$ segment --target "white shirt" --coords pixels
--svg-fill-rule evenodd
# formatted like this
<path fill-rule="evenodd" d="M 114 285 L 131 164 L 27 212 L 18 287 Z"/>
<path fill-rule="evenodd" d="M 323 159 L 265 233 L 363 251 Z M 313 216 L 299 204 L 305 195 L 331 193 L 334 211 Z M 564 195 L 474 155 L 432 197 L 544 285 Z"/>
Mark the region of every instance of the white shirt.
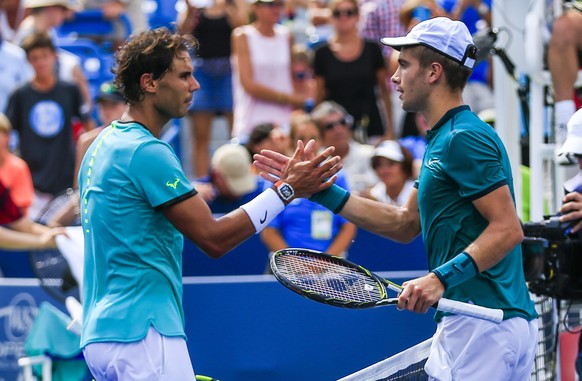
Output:
<path fill-rule="evenodd" d="M 372 145 L 364 144 L 354 141 L 349 142 L 349 150 L 347 155 L 342 158 L 343 167 L 350 190 L 356 192 L 362 192 L 380 182 L 371 165 L 371 158 L 374 153 L 374 148 Z"/>
<path fill-rule="evenodd" d="M 370 194 L 378 201 L 384 203 L 401 206 L 406 203 L 414 187 L 414 180 L 408 180 L 397 197 L 396 199 L 392 199 L 387 193 L 385 183 L 380 182 L 374 186 L 370 190 Z"/>
<path fill-rule="evenodd" d="M 247 25 L 242 27 L 248 43 L 249 53 L 253 75 L 255 81 L 280 93 L 291 94 L 293 90 L 290 65 L 291 65 L 290 46 L 290 31 L 284 26 L 278 24 L 274 25 L 275 34 L 272 38 L 263 35 L 252 25 Z M 242 143 L 246 143 L 253 128 L 261 123 L 276 123 L 287 131 L 292 110 L 290 106 L 257 99 L 246 92 L 239 81 L 236 59 L 233 59 L 233 83 L 234 113 L 233 136 L 239 139 Z"/>
<path fill-rule="evenodd" d="M 25 51 L 17 46 L 7 41 L 0 41 L 0 112 L 5 112 L 9 97 L 15 89 L 19 87 L 33 78 L 34 73 L 32 68 L 26 59 Z"/>

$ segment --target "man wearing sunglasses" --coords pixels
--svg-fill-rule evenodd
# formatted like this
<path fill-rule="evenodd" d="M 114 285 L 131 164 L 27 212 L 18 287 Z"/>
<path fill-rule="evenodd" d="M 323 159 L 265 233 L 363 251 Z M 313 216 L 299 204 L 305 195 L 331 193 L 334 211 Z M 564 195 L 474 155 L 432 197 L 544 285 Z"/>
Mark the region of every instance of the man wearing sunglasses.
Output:
<path fill-rule="evenodd" d="M 352 192 L 359 193 L 366 191 L 370 188 L 377 184 L 379 180 L 371 166 L 371 158 L 374 153 L 374 147 L 368 144 L 363 144 L 354 140 L 351 130 L 353 119 L 342 106 L 332 101 L 324 101 L 317 106 L 311 114 L 312 119 L 316 122 L 321 134 L 324 147 L 335 146 L 335 154 L 342 158 L 343 169 L 349 188 Z"/>

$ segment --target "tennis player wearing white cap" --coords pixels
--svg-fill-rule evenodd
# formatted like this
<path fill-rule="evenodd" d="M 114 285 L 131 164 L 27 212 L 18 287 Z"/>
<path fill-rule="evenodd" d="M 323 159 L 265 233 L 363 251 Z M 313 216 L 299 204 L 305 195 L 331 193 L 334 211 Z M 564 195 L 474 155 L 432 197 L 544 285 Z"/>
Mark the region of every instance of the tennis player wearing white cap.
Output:
<path fill-rule="evenodd" d="M 430 274 L 404 283 L 404 289 L 399 298 L 398 308 L 424 313 L 442 297 L 504 310 L 504 321 L 499 324 L 457 315 L 436 314 L 437 329 L 425 369 L 431 380 L 504 380 L 508 381 L 529 380 L 537 345 L 537 315 L 526 285 L 523 271 L 521 245 L 523 233 L 515 208 L 510 162 L 503 144 L 497 134 L 463 103 L 462 92 L 474 64 L 476 49 L 466 25 L 446 18 L 435 18 L 419 23 L 406 37 L 381 39 L 383 43 L 400 51 L 398 68 L 392 78 L 405 111 L 421 113 L 432 127 L 427 136 L 427 146 L 419 178 L 406 204 L 402 207 L 385 204 L 353 195 L 334 186 L 310 198 L 364 228 L 400 242 L 408 242 L 421 233 L 428 253 Z M 261 170 L 275 175 L 287 172 L 287 158 L 266 151 L 254 159 Z"/>

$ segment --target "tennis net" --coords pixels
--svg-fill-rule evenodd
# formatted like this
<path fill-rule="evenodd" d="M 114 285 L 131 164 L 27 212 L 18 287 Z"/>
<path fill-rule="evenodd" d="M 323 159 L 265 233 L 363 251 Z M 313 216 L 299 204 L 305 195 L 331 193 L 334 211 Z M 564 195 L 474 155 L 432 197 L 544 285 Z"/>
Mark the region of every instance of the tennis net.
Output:
<path fill-rule="evenodd" d="M 428 380 L 428 376 L 424 370 L 424 366 L 427 360 L 432 340 L 428 339 L 395 355 L 370 366 L 338 380 L 339 381 L 393 381 L 397 380 L 418 381 Z M 530 381 L 554 381 L 556 377 L 556 324 L 557 320 L 555 311 L 554 300 L 548 297 L 541 297 L 531 294 L 532 298 L 535 302 L 537 311 L 539 315 L 538 322 L 539 326 L 538 333 L 538 346 Z"/>

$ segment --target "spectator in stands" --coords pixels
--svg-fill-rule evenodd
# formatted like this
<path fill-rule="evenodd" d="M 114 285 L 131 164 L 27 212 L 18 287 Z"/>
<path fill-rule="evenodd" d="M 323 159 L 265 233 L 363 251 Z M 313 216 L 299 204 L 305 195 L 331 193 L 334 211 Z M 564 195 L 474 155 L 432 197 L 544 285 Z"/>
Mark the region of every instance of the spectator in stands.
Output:
<path fill-rule="evenodd" d="M 359 27 L 361 36 L 366 39 L 372 41 L 379 41 L 384 37 L 391 37 L 400 36 L 406 33 L 406 28 L 400 23 L 400 10 L 405 0 L 359 0 L 360 18 L 360 23 Z M 398 94 L 390 80 L 398 65 L 397 60 L 398 55 L 395 50 L 387 46 L 382 46 L 382 51 L 386 65 L 386 81 L 391 90 L 391 100 L 392 122 L 394 129 L 393 136 L 396 137 L 400 136 L 400 130 L 404 114 L 398 98 Z"/>
<path fill-rule="evenodd" d="M 16 30 L 24 18 L 24 8 L 21 0 L 2 0 L 0 3 L 0 38 L 3 38 L 5 40 L 12 41 Z"/>
<path fill-rule="evenodd" d="M 338 215 L 334 215 L 332 212 L 318 204 L 305 199 L 296 199 L 263 230 L 260 235 L 263 242 L 271 252 L 290 247 L 300 247 L 325 252 L 333 255 L 345 257 L 350 246 L 356 234 L 356 226 Z M 315 142 L 314 151 L 318 152 L 320 147 L 321 135 L 315 122 L 311 120 L 307 114 L 296 113 L 292 118 L 290 136 L 292 142 L 301 141 L 305 143 L 313 139 Z M 336 184 L 346 189 L 347 185 L 340 170 Z"/>
<path fill-rule="evenodd" d="M 23 47 L 35 73 L 33 80 L 17 89 L 10 97 L 6 113 L 14 129 L 19 133 L 20 153 L 30 168 L 35 189 L 35 200 L 30 210 L 32 219 L 52 197 L 73 186 L 75 159 L 75 150 L 73 138 L 73 122 L 75 117 L 85 123 L 89 116 L 83 112 L 82 97 L 78 87 L 74 84 L 60 80 L 54 71 L 57 60 L 56 50 L 49 35 L 45 33 L 32 33 L 23 42 Z"/>
<path fill-rule="evenodd" d="M 6 40 L 4 35 L 0 32 L 0 112 L 4 112 L 10 94 L 18 87 L 32 79 L 34 73 L 32 68 L 26 59 L 26 54 L 20 47 Z"/>
<path fill-rule="evenodd" d="M 292 50 L 292 64 L 291 64 L 293 84 L 294 89 L 307 100 L 304 106 L 299 108 L 299 110 L 309 112 L 313 109 L 315 101 L 317 89 L 312 66 L 312 51 L 310 51 L 305 44 L 294 43 Z"/>
<path fill-rule="evenodd" d="M 34 196 L 34 190 L 31 173 L 25 161 L 10 152 L 10 140 L 12 127 L 7 117 L 2 113 L 0 113 L 0 181 L 10 192 L 12 200 L 21 211 L 24 216 L 28 216 L 28 209 L 32 204 Z"/>
<path fill-rule="evenodd" d="M 25 38 L 34 33 L 47 33 L 52 38 L 53 44 L 57 48 L 58 64 L 55 69 L 60 79 L 64 81 L 68 81 L 76 83 L 80 89 L 83 96 L 86 111 L 89 112 L 92 105 L 88 82 L 81 66 L 79 57 L 63 49 L 58 48 L 58 38 L 56 30 L 76 8 L 72 4 L 71 0 L 23 0 L 25 7 L 30 13 L 20 24 L 13 40 L 14 43 L 21 46 Z M 94 128 L 91 123 L 90 128 Z"/>
<path fill-rule="evenodd" d="M 114 34 L 113 38 L 115 46 L 122 42 L 128 35 L 135 34 L 147 29 L 149 25 L 148 17 L 144 10 L 145 1 L 141 0 L 84 0 L 83 5 L 85 10 L 101 10 L 105 18 L 114 22 Z M 119 18 L 124 14 L 129 20 L 131 30 L 127 30 L 126 26 Z"/>
<path fill-rule="evenodd" d="M 219 214 L 226 214 L 238 208 L 253 199 L 271 185 L 270 183 L 254 173 L 250 154 L 244 146 L 237 144 L 226 143 L 216 149 L 212 157 L 210 171 L 209 175 L 195 180 L 193 183 L 200 194 L 207 202 L 212 213 Z"/>
<path fill-rule="evenodd" d="M 413 157 L 413 178 L 417 180 L 422 164 L 422 162 L 427 143 L 426 139 L 428 130 L 430 130 L 430 127 L 423 116 L 419 113 L 413 112 L 407 112 L 405 115 L 404 124 L 402 131 L 402 137 L 399 139 L 399 143 L 410 151 Z"/>
<path fill-rule="evenodd" d="M 352 138 L 351 128 L 352 118 L 342 106 L 332 101 L 326 101 L 321 103 L 315 108 L 311 114 L 312 119 L 316 122 L 321 133 L 323 146 L 326 147 L 335 146 L 335 154 L 342 158 L 343 168 L 349 188 L 353 192 L 358 193 L 364 191 L 377 183 L 378 179 L 371 166 L 370 160 L 374 151 L 373 145 L 359 143 Z"/>
<path fill-rule="evenodd" d="M 310 37 L 311 47 L 313 48 L 326 41 L 333 33 L 333 27 L 331 24 L 332 13 L 329 5 L 331 0 L 307 0 L 307 15 L 312 26 L 314 26 L 315 31 Z"/>
<path fill-rule="evenodd" d="M 30 250 L 50 248 L 56 248 L 55 236 L 66 233 L 63 228 L 50 228 L 35 222 L 22 214 L 20 209 L 14 202 L 11 197 L 10 191 L 0 181 L 0 249 L 11 250 Z"/>
<path fill-rule="evenodd" d="M 317 87 L 317 96 L 316 103 L 320 103 L 326 100 L 331 100 L 343 106 L 354 119 L 351 127 L 354 133 L 354 139 L 363 143 L 372 142 L 382 137 L 392 137 L 393 132 L 390 91 L 386 79 L 386 68 L 381 49 L 378 42 L 365 40 L 360 35 L 358 29 L 358 20 L 359 8 L 356 0 L 333 0 L 330 5 L 333 17 L 334 34 L 323 44 L 316 48 L 313 63 Z"/>
<path fill-rule="evenodd" d="M 232 41 L 234 79 L 233 83 L 234 93 L 234 109 L 233 136 L 239 139 L 240 143 L 246 144 L 252 128 L 257 125 L 268 122 L 276 123 L 284 129 L 288 131 L 291 112 L 293 108 L 302 108 L 305 104 L 305 97 L 294 91 L 291 74 L 291 52 L 294 40 L 285 26 L 278 24 L 282 14 L 283 2 L 279 0 L 255 0 L 252 5 L 254 20 L 251 24 L 236 28 L 233 32 Z"/>
<path fill-rule="evenodd" d="M 198 49 L 194 61 L 196 77 L 201 87 L 194 95 L 193 102 L 190 112 L 190 122 L 192 131 L 191 162 L 195 178 L 206 174 L 209 168 L 210 144 L 212 123 L 218 113 L 226 117 L 230 134 L 232 129 L 233 117 L 233 97 L 231 64 L 230 60 L 231 52 L 231 34 L 234 29 L 248 22 L 248 7 L 245 0 L 214 0 L 209 5 L 200 8 L 195 6 L 195 2 L 187 1 L 186 12 L 181 13 L 178 22 L 178 28 L 181 33 L 191 33 L 198 41 Z"/>
<path fill-rule="evenodd" d="M 551 37 L 548 46 L 547 60 L 552 82 L 555 106 L 554 105 L 555 125 L 557 134 L 556 139 L 558 146 L 566 140 L 566 124 L 576 110 L 576 106 L 574 98 L 574 87 L 579 71 L 582 67 L 582 6 L 580 1 L 574 1 L 572 9 L 567 10 L 553 22 Z"/>
<path fill-rule="evenodd" d="M 261 150 L 265 149 L 269 149 L 279 153 L 288 154 L 292 152 L 291 147 L 291 142 L 288 134 L 278 125 L 274 123 L 263 123 L 253 128 L 246 145 L 247 149 L 251 154 L 260 153 Z"/>
<path fill-rule="evenodd" d="M 99 147 L 95 155 L 85 156 L 80 169 L 81 218 L 85 241 L 85 266 L 83 288 L 83 320 L 80 345 L 85 359 L 96 381 L 117 380 L 155 380 L 159 381 L 194 380 L 195 376 L 186 343 L 184 311 L 182 303 L 182 255 L 184 238 L 189 239 L 210 257 L 217 259 L 261 230 L 296 197 L 305 197 L 332 185 L 323 180 L 334 176 L 339 169 L 339 157 L 334 157 L 324 162 L 334 151 L 330 148 L 307 162 L 302 158 L 313 150 L 310 143 L 306 148 L 301 144 L 292 157 L 298 168 L 249 202 L 225 216 L 216 218 L 183 173 L 180 161 L 168 144 L 160 140 L 162 129 L 172 119 L 184 116 L 199 85 L 193 76 L 191 53 L 195 40 L 190 36 L 171 33 L 166 27 L 142 32 L 123 45 L 116 56 L 115 82 L 128 102 L 128 108 L 121 119 L 105 129 L 89 149 Z"/>
<path fill-rule="evenodd" d="M 394 140 L 383 140 L 377 145 L 371 160 L 373 169 L 379 179 L 378 183 L 362 194 L 362 196 L 385 203 L 401 206 L 405 205 L 411 193 L 414 186 L 413 173 L 413 157 L 409 150 Z"/>
<path fill-rule="evenodd" d="M 78 172 L 82 159 L 91 143 L 95 140 L 104 127 L 109 126 L 114 120 L 118 120 L 123 114 L 126 108 L 126 104 L 122 93 L 117 89 L 113 83 L 105 82 L 100 87 L 99 93 L 95 100 L 98 108 L 99 119 L 101 123 L 100 127 L 87 131 L 80 135 L 76 143 L 76 153 L 74 177 L 74 188 L 78 188 Z"/>
<path fill-rule="evenodd" d="M 400 9 L 406 0 L 362 0 L 359 2 L 360 16 L 360 33 L 363 38 L 372 41 L 378 41 L 384 37 L 393 37 L 400 36 L 406 33 L 406 28 L 400 23 Z M 395 55 L 395 50 L 387 46 L 382 46 L 382 52 L 387 64 L 387 73 L 388 79 L 393 74 L 397 67 L 397 52 Z"/>

